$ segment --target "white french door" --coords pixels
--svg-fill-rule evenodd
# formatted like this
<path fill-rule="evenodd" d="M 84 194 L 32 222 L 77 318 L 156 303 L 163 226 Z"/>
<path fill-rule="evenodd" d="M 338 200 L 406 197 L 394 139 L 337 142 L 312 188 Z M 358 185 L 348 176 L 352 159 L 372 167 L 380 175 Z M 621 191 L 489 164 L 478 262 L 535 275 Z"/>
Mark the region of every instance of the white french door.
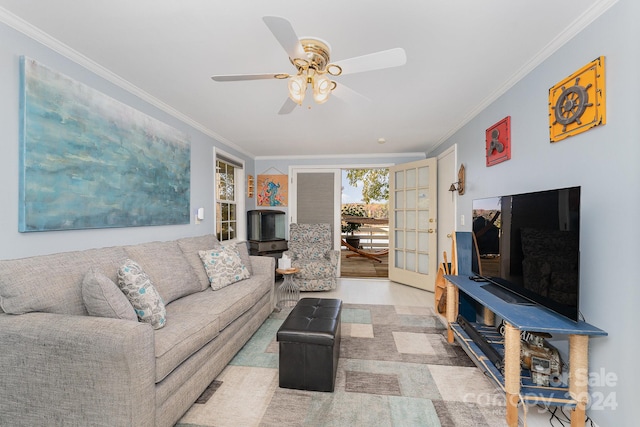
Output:
<path fill-rule="evenodd" d="M 401 283 L 430 291 L 434 290 L 435 278 L 437 270 L 437 158 L 432 158 L 414 162 L 392 166 L 389 170 L 390 196 L 389 202 L 390 232 L 389 280 Z"/>

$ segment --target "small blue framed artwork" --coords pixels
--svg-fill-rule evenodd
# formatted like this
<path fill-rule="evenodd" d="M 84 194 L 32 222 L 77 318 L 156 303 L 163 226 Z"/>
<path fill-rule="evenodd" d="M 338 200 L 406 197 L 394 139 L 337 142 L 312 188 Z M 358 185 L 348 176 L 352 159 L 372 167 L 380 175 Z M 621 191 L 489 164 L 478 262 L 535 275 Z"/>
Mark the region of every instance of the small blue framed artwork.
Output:
<path fill-rule="evenodd" d="M 186 224 L 190 223 L 190 142 L 187 135 L 86 85 L 53 70 L 27 57 L 20 57 L 20 162 L 19 193 L 20 199 L 19 232 Z"/>

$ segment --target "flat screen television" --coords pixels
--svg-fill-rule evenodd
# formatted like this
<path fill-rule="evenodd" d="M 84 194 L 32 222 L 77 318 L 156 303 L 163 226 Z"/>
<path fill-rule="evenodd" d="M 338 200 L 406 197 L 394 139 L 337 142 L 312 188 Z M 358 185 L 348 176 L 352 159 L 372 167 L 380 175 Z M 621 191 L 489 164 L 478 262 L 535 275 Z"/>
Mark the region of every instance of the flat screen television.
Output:
<path fill-rule="evenodd" d="M 480 286 L 509 302 L 514 303 L 536 303 L 574 321 L 579 321 L 579 288 L 580 186 L 544 191 L 473 200 L 473 231 L 476 238 L 480 261 L 472 266 L 473 273 L 489 283 Z"/>

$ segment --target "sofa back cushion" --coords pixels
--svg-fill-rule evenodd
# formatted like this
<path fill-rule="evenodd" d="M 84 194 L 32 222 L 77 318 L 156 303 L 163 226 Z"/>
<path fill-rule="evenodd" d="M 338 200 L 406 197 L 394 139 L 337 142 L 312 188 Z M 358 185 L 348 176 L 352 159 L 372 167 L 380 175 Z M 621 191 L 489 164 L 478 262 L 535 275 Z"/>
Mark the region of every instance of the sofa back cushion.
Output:
<path fill-rule="evenodd" d="M 82 285 L 83 279 L 88 271 L 93 268 L 101 271 L 113 281 L 117 281 L 117 268 L 128 257 L 122 247 L 112 247 L 54 254 L 11 260 L 0 260 L 0 305 L 5 313 L 20 314 L 36 311 L 62 314 L 81 315 L 88 315 L 82 296 Z"/>
<path fill-rule="evenodd" d="M 177 241 L 169 241 L 167 242 L 156 242 L 146 243 L 124 247 L 129 258 L 137 263 L 151 279 L 165 304 L 182 297 L 203 290 L 196 274 L 180 248 Z"/>
<path fill-rule="evenodd" d="M 201 236 L 184 238 L 178 240 L 178 244 L 189 264 L 198 278 L 201 291 L 207 289 L 210 285 L 209 279 L 204 268 L 202 261 L 199 255 L 199 251 L 213 248 L 220 247 L 220 244 L 213 234 Z"/>

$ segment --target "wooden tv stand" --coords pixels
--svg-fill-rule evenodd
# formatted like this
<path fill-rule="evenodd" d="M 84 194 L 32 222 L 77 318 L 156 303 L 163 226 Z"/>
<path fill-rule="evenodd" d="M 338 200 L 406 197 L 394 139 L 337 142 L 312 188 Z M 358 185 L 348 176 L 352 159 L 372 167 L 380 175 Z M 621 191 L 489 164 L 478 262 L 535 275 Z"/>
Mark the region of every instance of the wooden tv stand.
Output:
<path fill-rule="evenodd" d="M 542 404 L 550 406 L 567 406 L 571 408 L 571 427 L 583 427 L 585 423 L 585 411 L 589 401 L 588 386 L 588 336 L 607 336 L 606 332 L 583 321 L 575 322 L 554 313 L 538 305 L 521 305 L 508 303 L 481 287 L 486 283 L 472 281 L 466 276 L 447 275 L 447 303 L 446 318 L 448 326 L 448 340 L 451 344 L 455 339 L 469 355 L 506 393 L 506 421 L 509 426 L 517 427 L 518 423 L 518 403 L 529 404 Z M 569 339 L 569 386 L 547 387 L 525 384 L 521 378 L 520 355 L 520 331 L 568 335 Z M 504 342 L 504 374 L 493 365 L 457 322 L 459 292 L 462 292 L 504 320 L 506 324 Z M 477 328 L 482 334 L 482 329 L 496 330 L 479 324 Z"/>

